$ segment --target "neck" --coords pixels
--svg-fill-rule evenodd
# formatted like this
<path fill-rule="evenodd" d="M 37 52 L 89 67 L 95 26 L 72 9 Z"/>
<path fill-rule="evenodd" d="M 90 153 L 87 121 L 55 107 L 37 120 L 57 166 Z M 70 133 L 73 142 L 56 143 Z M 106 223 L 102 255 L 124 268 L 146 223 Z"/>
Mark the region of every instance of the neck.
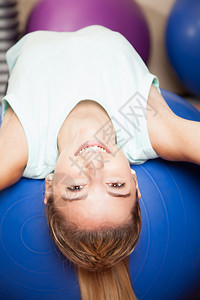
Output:
<path fill-rule="evenodd" d="M 57 141 L 59 154 L 73 141 L 77 140 L 81 144 L 89 140 L 93 140 L 96 138 L 107 144 L 106 139 L 110 141 L 108 142 L 116 143 L 116 134 L 111 120 L 106 111 L 99 105 L 94 105 L 85 101 L 89 100 L 84 100 L 85 103 L 81 103 L 81 105 L 75 107 L 70 113 L 63 124 L 59 132 Z M 105 132 L 105 128 L 107 131 L 107 137 L 105 137 L 106 133 Z"/>

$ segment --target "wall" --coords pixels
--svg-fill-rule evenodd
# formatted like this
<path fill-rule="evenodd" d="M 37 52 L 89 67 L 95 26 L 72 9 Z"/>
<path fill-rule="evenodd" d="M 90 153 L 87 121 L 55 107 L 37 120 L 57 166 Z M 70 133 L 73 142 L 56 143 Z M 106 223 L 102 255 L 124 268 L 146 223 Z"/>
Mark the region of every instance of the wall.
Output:
<path fill-rule="evenodd" d="M 135 0 L 142 8 L 146 18 L 149 25 L 150 32 L 152 45 L 151 44 L 151 49 L 150 60 L 148 66 L 150 71 L 158 76 L 160 83 L 160 87 L 184 96 L 185 90 L 172 69 L 168 60 L 165 48 L 165 29 L 167 18 L 173 5 L 176 0 L 150 0 Z M 19 16 L 20 26 L 20 30 L 24 29 L 29 14 L 34 6 L 39 0 L 18 0 Z"/>
<path fill-rule="evenodd" d="M 151 46 L 151 51 L 150 60 L 148 66 L 151 72 L 157 75 L 159 79 L 161 88 L 163 88 L 181 95 L 184 95 L 186 91 L 181 82 L 180 82 L 171 66 L 167 56 L 165 45 L 165 31 L 167 19 L 169 15 L 175 0 L 164 0 L 166 1 L 160 0 L 135 0 L 142 8 L 146 18 L 149 25 L 150 32 L 152 45 Z"/>

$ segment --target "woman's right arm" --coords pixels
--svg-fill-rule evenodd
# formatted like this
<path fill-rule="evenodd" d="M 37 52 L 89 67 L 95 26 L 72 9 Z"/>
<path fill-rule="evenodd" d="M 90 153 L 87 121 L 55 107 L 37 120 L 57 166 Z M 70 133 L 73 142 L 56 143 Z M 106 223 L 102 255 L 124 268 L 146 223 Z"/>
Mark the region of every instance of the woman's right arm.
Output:
<path fill-rule="evenodd" d="M 200 122 L 187 120 L 177 116 L 169 107 L 165 101 L 161 94 L 159 94 L 156 88 L 152 85 L 150 92 L 149 98 L 148 100 L 149 110 L 147 110 L 147 116 L 148 130 L 152 146 L 158 155 L 163 158 L 168 160 L 177 161 L 185 161 L 193 163 L 200 165 Z M 153 110 L 151 109 L 153 106 Z"/>
<path fill-rule="evenodd" d="M 10 106 L 9 106 L 6 112 L 1 125 L 0 130 L 0 191 L 13 184 L 17 182 L 21 177 L 26 166 L 28 158 L 28 147 L 26 137 L 22 126 L 19 120 L 14 112 Z"/>

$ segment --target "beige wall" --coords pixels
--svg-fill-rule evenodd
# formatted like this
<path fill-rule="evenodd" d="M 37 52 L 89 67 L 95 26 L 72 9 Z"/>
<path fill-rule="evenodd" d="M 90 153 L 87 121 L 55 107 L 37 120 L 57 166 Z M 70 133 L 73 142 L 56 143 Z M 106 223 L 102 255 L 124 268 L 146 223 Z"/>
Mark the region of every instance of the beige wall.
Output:
<path fill-rule="evenodd" d="M 173 5 L 176 0 L 135 0 L 142 8 L 148 22 L 150 31 L 152 47 L 151 48 L 150 60 L 148 66 L 151 72 L 157 75 L 160 81 L 160 87 L 171 91 L 180 94 L 184 94 L 185 89 L 184 88 L 176 76 L 174 72 L 169 63 L 166 52 L 165 47 L 165 29 L 167 18 Z M 20 25 L 20 30 L 23 30 L 27 20 L 29 14 L 34 6 L 39 0 L 18 0 L 19 15 Z"/>
<path fill-rule="evenodd" d="M 165 33 L 166 23 L 171 10 L 176 0 L 136 0 L 137 3 L 140 4 L 146 17 L 149 26 L 151 38 L 151 43 L 152 41 L 150 60 L 148 66 L 151 72 L 157 75 L 159 79 L 161 88 L 163 88 L 176 93 L 183 95 L 186 91 L 181 82 L 180 82 L 171 66 L 167 56 L 165 45 Z"/>

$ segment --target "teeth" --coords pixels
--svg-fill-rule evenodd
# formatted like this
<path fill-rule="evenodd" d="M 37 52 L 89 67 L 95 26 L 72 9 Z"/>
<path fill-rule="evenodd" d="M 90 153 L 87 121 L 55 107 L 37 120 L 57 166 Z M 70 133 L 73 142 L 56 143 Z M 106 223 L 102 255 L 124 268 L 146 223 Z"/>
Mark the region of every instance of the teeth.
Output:
<path fill-rule="evenodd" d="M 101 147 L 97 146 L 89 146 L 91 147 L 87 147 L 81 150 L 77 155 L 78 155 L 83 152 L 102 152 L 107 153 L 105 149 Z"/>

